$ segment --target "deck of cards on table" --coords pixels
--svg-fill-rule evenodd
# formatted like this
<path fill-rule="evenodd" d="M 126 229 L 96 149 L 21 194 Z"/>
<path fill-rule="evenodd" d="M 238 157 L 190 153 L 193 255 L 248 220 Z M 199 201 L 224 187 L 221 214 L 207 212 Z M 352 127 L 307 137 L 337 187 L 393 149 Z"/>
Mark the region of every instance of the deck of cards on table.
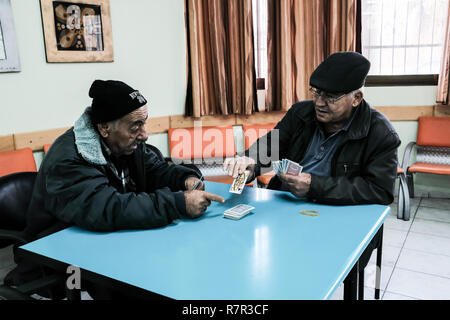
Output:
<path fill-rule="evenodd" d="M 272 166 L 274 171 L 277 175 L 282 174 L 287 174 L 297 176 L 302 172 L 303 167 L 297 163 L 287 159 L 283 159 L 280 161 L 274 161 L 272 162 Z"/>
<path fill-rule="evenodd" d="M 244 173 L 240 174 L 236 177 L 231 185 L 229 192 L 234 193 L 241 194 L 245 186 L 249 173 L 249 172 L 247 169 Z"/>
<path fill-rule="evenodd" d="M 256 208 L 245 204 L 240 204 L 236 206 L 229 209 L 224 212 L 224 217 L 232 219 L 237 220 L 243 217 L 249 213 L 252 212 L 250 211 Z"/>

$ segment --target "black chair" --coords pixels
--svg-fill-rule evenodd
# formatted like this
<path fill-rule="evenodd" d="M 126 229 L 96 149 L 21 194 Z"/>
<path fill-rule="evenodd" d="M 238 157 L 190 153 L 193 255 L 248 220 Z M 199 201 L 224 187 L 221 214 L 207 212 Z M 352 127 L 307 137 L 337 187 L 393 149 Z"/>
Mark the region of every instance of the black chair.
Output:
<path fill-rule="evenodd" d="M 26 214 L 33 190 L 34 184 L 38 172 L 20 172 L 0 177 L 0 248 L 4 248 L 11 245 L 17 246 L 25 244 L 29 241 L 23 231 L 26 225 Z M 5 278 L 5 284 L 0 286 L 0 300 L 18 299 L 28 300 L 32 294 L 46 292 L 47 289 L 59 284 L 60 285 L 62 280 L 61 276 L 52 275 L 13 287 L 10 279 L 15 270 L 12 270 Z M 50 298 L 53 295 L 49 294 Z"/>

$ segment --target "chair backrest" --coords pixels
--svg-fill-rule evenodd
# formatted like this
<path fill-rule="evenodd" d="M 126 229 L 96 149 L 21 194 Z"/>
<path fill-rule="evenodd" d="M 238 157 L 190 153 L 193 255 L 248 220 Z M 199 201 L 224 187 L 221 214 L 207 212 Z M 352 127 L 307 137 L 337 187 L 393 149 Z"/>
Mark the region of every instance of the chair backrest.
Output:
<path fill-rule="evenodd" d="M 266 124 L 242 124 L 244 136 L 244 147 L 246 151 L 256 140 L 265 135 L 270 131 L 276 126 L 276 123 L 268 123 Z"/>
<path fill-rule="evenodd" d="M 450 147 L 450 117 L 419 117 L 418 129 L 417 138 L 417 145 L 420 146 L 445 147 Z"/>
<path fill-rule="evenodd" d="M 26 223 L 26 215 L 31 198 L 35 180 L 38 172 L 20 172 L 0 177 L 0 229 L 12 230 L 15 231 L 23 231 Z M 8 242 L 0 240 L 0 248 L 10 244 L 10 241 Z"/>
<path fill-rule="evenodd" d="M 211 126 L 201 127 L 179 128 L 171 128 L 168 132 L 170 156 L 174 159 L 201 159 L 220 158 L 234 156 L 236 153 L 233 129 L 231 125 L 227 126 Z"/>
<path fill-rule="evenodd" d="M 31 148 L 25 148 L 11 151 L 0 152 L 0 177 L 10 174 L 18 172 L 36 172 L 37 169 L 32 150 Z"/>
<path fill-rule="evenodd" d="M 44 144 L 43 146 L 44 154 L 47 153 L 51 145 L 52 144 Z"/>

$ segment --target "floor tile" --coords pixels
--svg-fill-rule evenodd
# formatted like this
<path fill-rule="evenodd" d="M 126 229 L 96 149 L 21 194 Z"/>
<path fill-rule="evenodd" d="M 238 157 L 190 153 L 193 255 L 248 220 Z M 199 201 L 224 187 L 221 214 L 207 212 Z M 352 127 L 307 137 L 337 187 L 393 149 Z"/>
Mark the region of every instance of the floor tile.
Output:
<path fill-rule="evenodd" d="M 413 222 L 410 230 L 411 232 L 415 232 L 433 235 L 434 236 L 440 236 L 450 238 L 450 223 L 448 223 L 437 221 L 431 220 L 427 220 L 416 218 Z"/>
<path fill-rule="evenodd" d="M 402 247 L 406 239 L 407 235 L 407 231 L 403 231 L 385 228 L 383 231 L 383 245 L 386 245 L 398 247 Z"/>
<path fill-rule="evenodd" d="M 389 292 L 386 291 L 382 297 L 382 300 L 419 300 L 416 298 L 414 298 L 402 295 Z"/>
<path fill-rule="evenodd" d="M 414 298 L 426 300 L 446 300 L 450 299 L 450 279 L 426 274 L 407 270 L 396 267 L 388 284 L 386 291 L 407 296 Z"/>
<path fill-rule="evenodd" d="M 343 300 L 343 289 L 344 287 L 342 283 L 336 290 L 330 299 L 331 300 Z"/>
<path fill-rule="evenodd" d="M 365 269 L 364 280 L 364 285 L 367 287 L 371 288 L 375 288 L 376 274 L 376 268 L 377 270 L 376 264 L 368 264 Z M 385 266 L 382 265 L 381 272 L 381 279 L 380 288 L 381 290 L 385 290 L 390 278 L 394 268 L 393 267 Z"/>
<path fill-rule="evenodd" d="M 395 263 L 396 263 L 399 256 L 400 255 L 401 247 L 397 247 L 386 245 L 383 244 L 382 251 L 382 266 L 385 266 L 394 267 Z M 376 264 L 376 260 L 377 254 L 376 250 L 374 250 L 369 261 L 369 263 L 374 264 Z"/>
<path fill-rule="evenodd" d="M 404 219 L 399 219 L 395 216 L 389 215 L 386 219 L 384 223 L 384 227 L 390 229 L 398 230 L 403 231 L 407 231 L 410 229 L 413 219 L 411 219 L 408 221 L 402 220 Z"/>
<path fill-rule="evenodd" d="M 446 210 L 442 209 L 427 207 L 420 206 L 417 211 L 416 218 L 439 221 L 450 223 L 450 210 Z"/>
<path fill-rule="evenodd" d="M 405 269 L 411 270 L 439 276 L 446 277 L 450 279 L 450 256 L 438 255 L 414 250 L 406 249 L 402 249 L 401 253 L 396 266 L 400 268 Z"/>
<path fill-rule="evenodd" d="M 445 209 L 449 210 L 450 208 L 450 199 L 446 199 L 428 198 L 422 198 L 422 202 L 420 204 L 421 206 L 426 207 L 430 207 L 434 208 Z"/>
<path fill-rule="evenodd" d="M 417 233 L 413 232 L 409 232 L 405 243 L 403 248 L 417 250 L 431 253 L 445 255 L 450 256 L 450 238 L 435 236 L 427 234 Z"/>

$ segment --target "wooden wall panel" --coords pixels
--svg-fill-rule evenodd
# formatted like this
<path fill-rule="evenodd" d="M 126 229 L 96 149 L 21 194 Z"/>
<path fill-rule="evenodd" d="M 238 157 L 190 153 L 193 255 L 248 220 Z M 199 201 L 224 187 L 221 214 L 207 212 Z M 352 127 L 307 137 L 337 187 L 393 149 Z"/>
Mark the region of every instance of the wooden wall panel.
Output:
<path fill-rule="evenodd" d="M 254 114 L 249 116 L 245 115 L 237 115 L 236 119 L 236 123 L 237 125 L 246 124 L 256 124 L 261 123 L 259 124 L 270 123 L 276 123 L 278 122 L 285 116 L 286 112 L 282 111 L 275 111 L 273 112 L 258 112 Z"/>
<path fill-rule="evenodd" d="M 43 144 L 52 144 L 56 138 L 63 134 L 63 133 L 69 129 L 69 127 L 65 127 L 67 128 L 62 128 L 33 132 L 26 133 L 14 134 L 14 141 L 15 149 L 19 149 L 29 147 L 34 151 L 43 150 Z"/>
<path fill-rule="evenodd" d="M 194 121 L 199 122 L 201 126 L 215 126 L 236 125 L 236 116 L 234 115 L 225 116 L 221 115 L 213 116 L 205 116 L 198 118 L 186 117 L 182 115 L 177 115 L 173 116 L 170 116 L 170 128 L 179 128 L 194 127 Z"/>
<path fill-rule="evenodd" d="M 10 151 L 15 149 L 14 146 L 14 136 L 11 134 L 12 135 L 0 136 L 0 152 L 5 151 Z"/>
<path fill-rule="evenodd" d="M 382 106 L 378 107 L 373 107 L 382 113 L 391 121 L 417 121 L 420 116 L 433 116 L 434 110 L 434 106 Z"/>
<path fill-rule="evenodd" d="M 166 117 L 150 117 L 147 121 L 145 126 L 148 134 L 152 134 L 161 133 L 167 132 L 170 127 L 170 120 L 168 116 L 164 116 Z"/>

